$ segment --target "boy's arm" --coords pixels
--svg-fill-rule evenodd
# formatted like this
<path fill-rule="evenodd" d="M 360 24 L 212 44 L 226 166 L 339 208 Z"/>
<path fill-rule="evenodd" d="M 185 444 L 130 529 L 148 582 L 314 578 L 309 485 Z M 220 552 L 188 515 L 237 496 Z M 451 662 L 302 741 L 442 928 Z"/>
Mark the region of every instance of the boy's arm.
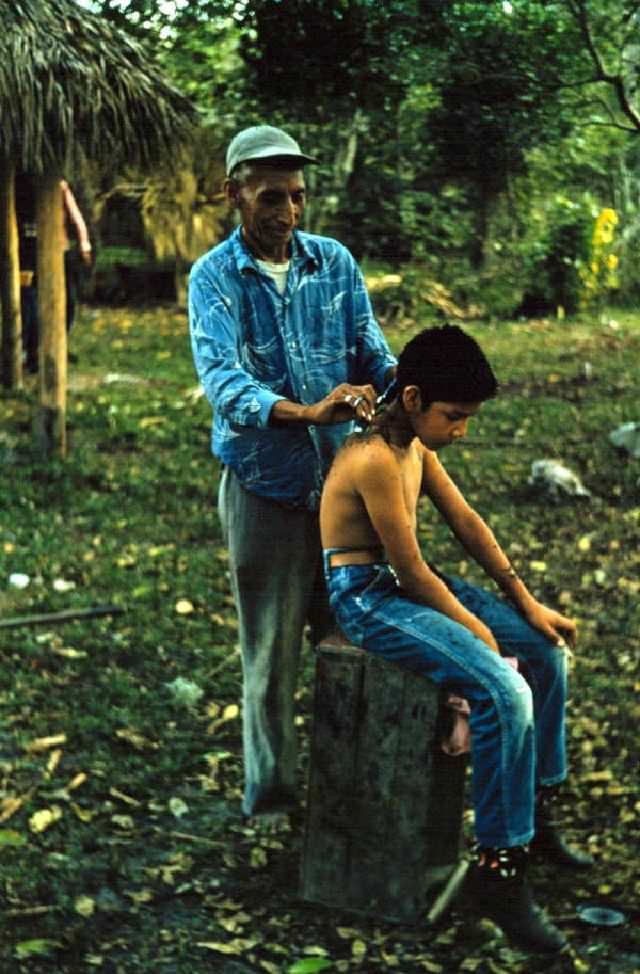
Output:
<path fill-rule="evenodd" d="M 515 570 L 489 527 L 479 514 L 471 508 L 434 453 L 425 448 L 423 462 L 423 491 L 429 496 L 464 548 L 493 580 L 527 620 L 557 645 L 567 639 L 573 644 L 576 634 L 576 626 L 574 621 L 543 605 L 535 599 Z"/>
<path fill-rule="evenodd" d="M 372 442 L 357 461 L 354 453 L 355 476 L 354 485 L 366 507 L 368 515 L 405 592 L 412 600 L 429 606 L 463 625 L 481 639 L 495 652 L 500 651 L 491 631 L 483 622 L 464 607 L 441 580 L 425 563 L 418 545 L 413 524 L 407 510 L 399 468 L 393 453 L 386 444 Z"/>

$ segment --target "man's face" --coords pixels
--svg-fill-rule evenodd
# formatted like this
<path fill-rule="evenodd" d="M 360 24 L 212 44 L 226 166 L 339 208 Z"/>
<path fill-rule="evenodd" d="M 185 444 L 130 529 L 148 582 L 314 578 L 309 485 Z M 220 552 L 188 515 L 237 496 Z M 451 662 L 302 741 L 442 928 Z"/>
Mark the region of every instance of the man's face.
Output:
<path fill-rule="evenodd" d="M 234 194 L 230 194 L 232 201 L 239 211 L 245 240 L 255 257 L 262 259 L 280 262 L 287 259 L 293 230 L 299 223 L 305 207 L 305 185 L 302 171 L 286 171 L 264 167 L 256 167 L 253 174 Z"/>
<path fill-rule="evenodd" d="M 455 402 L 433 401 L 425 411 L 418 411 L 412 415 L 411 420 L 415 434 L 428 449 L 436 451 L 454 443 L 463 438 L 466 434 L 469 419 L 477 414 L 481 406 L 481 402 Z"/>

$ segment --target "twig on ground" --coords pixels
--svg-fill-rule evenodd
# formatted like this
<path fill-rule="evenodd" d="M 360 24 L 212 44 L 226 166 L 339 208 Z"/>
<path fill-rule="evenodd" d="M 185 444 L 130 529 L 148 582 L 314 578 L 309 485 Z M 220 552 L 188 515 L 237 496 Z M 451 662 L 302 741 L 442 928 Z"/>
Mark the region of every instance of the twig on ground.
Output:
<path fill-rule="evenodd" d="M 49 613 L 42 613 L 8 619 L 0 620 L 0 628 L 14 628 L 45 623 L 62 623 L 77 619 L 119 614 L 125 612 L 125 607 L 109 605 L 80 609 L 82 608 Z"/>

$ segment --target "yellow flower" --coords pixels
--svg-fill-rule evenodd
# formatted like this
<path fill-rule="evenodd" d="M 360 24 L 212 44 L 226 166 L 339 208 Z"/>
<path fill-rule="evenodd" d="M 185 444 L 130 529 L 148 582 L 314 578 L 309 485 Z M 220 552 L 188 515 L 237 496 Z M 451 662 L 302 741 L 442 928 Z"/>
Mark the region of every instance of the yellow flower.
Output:
<path fill-rule="evenodd" d="M 606 259 L 606 265 L 609 270 L 614 270 L 618 267 L 619 263 L 619 257 L 614 254 L 609 254 Z"/>
<path fill-rule="evenodd" d="M 619 221 L 616 211 L 610 208 L 604 208 L 600 213 L 595 222 L 592 240 L 594 247 L 610 244 L 613 240 L 614 230 Z"/>

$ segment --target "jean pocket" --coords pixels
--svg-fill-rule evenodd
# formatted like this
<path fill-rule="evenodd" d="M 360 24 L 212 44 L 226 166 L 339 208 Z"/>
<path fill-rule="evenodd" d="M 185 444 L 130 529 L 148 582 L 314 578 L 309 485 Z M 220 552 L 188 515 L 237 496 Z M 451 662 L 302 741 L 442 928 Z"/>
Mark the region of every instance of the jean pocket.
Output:
<path fill-rule="evenodd" d="M 372 611 L 382 601 L 398 590 L 397 578 L 388 565 L 374 566 L 373 575 L 360 591 L 356 594 L 354 598 L 359 607 L 360 611 L 366 614 Z"/>

